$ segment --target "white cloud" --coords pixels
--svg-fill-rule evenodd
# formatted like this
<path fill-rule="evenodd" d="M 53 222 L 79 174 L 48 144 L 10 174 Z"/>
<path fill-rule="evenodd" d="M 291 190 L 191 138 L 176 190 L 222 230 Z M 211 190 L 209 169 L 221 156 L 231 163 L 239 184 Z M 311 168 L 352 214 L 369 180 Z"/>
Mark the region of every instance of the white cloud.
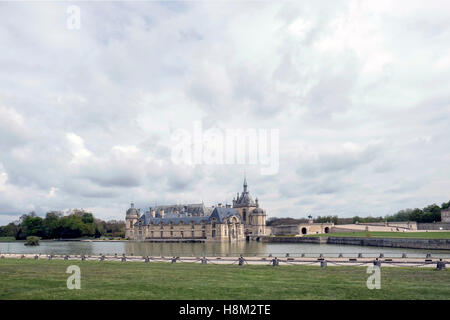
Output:
<path fill-rule="evenodd" d="M 371 214 L 384 215 L 399 209 L 448 201 L 450 148 L 448 144 L 450 103 L 450 74 L 448 55 L 450 51 L 449 6 L 445 0 L 425 4 L 421 1 L 369 1 L 238 2 L 116 3 L 81 3 L 81 30 L 67 30 L 65 3 L 2 4 L 0 15 L 0 40 L 2 44 L 0 89 L 0 223 L 31 210 L 39 212 L 84 207 L 105 218 L 121 218 L 130 200 L 143 207 L 170 202 L 229 202 L 241 187 L 243 172 L 247 172 L 250 188 L 270 215 L 296 216 L 334 214 L 346 216 Z M 280 172 L 274 176 L 260 176 L 258 167 L 233 165 L 178 166 L 171 163 L 172 133 L 179 128 L 192 130 L 193 121 L 202 121 L 204 128 L 274 128 L 280 130 Z"/>

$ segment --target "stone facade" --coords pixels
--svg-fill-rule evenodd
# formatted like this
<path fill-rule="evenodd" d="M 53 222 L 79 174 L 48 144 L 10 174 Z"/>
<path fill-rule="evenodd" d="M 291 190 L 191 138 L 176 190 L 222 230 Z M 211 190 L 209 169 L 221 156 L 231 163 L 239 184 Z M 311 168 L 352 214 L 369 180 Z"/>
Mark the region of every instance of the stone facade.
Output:
<path fill-rule="evenodd" d="M 450 223 L 450 208 L 446 209 L 441 211 L 441 222 L 444 223 Z"/>
<path fill-rule="evenodd" d="M 133 203 L 126 213 L 126 227 L 125 234 L 127 239 L 140 241 L 236 241 L 243 240 L 252 235 L 266 235 L 266 212 L 259 207 L 258 198 L 254 202 L 249 193 L 246 179 L 244 179 L 244 190 L 237 200 L 233 199 L 233 208 L 229 205 L 224 206 L 220 204 L 216 207 L 209 208 L 201 204 L 155 206 L 148 211 L 141 215 L 140 209 L 135 209 Z"/>
<path fill-rule="evenodd" d="M 293 225 L 284 225 L 272 226 L 272 234 L 277 236 L 290 235 L 297 235 L 318 234 L 329 233 L 334 225 L 333 223 L 313 223 L 311 219 L 309 223 L 305 223 Z"/>

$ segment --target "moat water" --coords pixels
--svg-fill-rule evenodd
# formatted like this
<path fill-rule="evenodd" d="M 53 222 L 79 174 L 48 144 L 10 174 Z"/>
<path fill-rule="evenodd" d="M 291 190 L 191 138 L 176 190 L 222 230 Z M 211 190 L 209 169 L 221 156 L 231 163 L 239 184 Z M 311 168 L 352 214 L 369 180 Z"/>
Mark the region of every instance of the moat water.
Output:
<path fill-rule="evenodd" d="M 84 255 L 97 255 L 101 254 L 112 255 L 116 254 L 120 255 L 124 254 L 138 256 L 209 256 L 238 256 L 242 254 L 246 256 L 266 256 L 270 254 L 281 257 L 288 253 L 293 257 L 303 254 L 307 257 L 322 254 L 329 257 L 336 257 L 341 253 L 346 257 L 353 257 L 361 253 L 367 257 L 377 257 L 380 253 L 392 257 L 401 257 L 402 253 L 406 253 L 410 257 L 425 257 L 427 253 L 431 253 L 435 257 L 450 257 L 450 250 L 431 250 L 357 246 L 346 246 L 326 244 L 280 243 L 245 242 L 231 243 L 210 242 L 202 243 L 176 243 L 122 242 L 103 241 L 99 242 L 65 241 L 41 241 L 39 246 L 26 246 L 21 242 L 0 242 L 0 253 L 26 253 Z"/>

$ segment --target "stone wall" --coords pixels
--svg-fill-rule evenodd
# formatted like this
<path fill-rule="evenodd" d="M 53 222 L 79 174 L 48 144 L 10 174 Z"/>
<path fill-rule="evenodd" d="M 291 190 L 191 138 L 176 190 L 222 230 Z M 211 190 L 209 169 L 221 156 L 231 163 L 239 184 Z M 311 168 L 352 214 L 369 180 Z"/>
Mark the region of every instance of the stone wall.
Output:
<path fill-rule="evenodd" d="M 418 223 L 418 230 L 441 230 L 440 227 L 443 230 L 450 230 L 450 223 L 446 223 L 440 222 L 442 223 Z"/>
<path fill-rule="evenodd" d="M 429 249 L 450 250 L 450 239 L 413 239 L 381 238 L 367 238 L 345 237 L 266 237 L 262 238 L 262 242 L 289 243 L 305 243 L 328 244 L 348 245 L 369 246 L 399 248 L 424 249 Z"/>
<path fill-rule="evenodd" d="M 328 244 L 349 245 L 371 246 L 382 247 L 401 248 L 424 249 L 433 249 L 450 250 L 450 239 L 411 239 L 381 238 L 363 238 L 341 237 L 328 237 L 327 242 Z"/>

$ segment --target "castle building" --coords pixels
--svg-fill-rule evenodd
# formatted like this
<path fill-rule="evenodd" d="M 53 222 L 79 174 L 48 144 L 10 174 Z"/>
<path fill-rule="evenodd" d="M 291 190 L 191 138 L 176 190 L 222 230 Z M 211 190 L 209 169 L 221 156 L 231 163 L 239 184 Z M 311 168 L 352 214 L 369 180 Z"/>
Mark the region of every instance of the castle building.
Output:
<path fill-rule="evenodd" d="M 134 208 L 133 202 L 126 213 L 126 222 L 125 237 L 131 240 L 142 241 L 236 241 L 243 240 L 252 235 L 260 236 L 266 233 L 266 212 L 259 207 L 258 198 L 254 202 L 248 191 L 246 179 L 244 179 L 244 190 L 240 196 L 238 192 L 237 199 L 233 199 L 233 206 L 219 204 L 215 207 L 207 207 L 203 204 L 166 205 L 153 207 L 141 215 L 140 209 Z"/>

